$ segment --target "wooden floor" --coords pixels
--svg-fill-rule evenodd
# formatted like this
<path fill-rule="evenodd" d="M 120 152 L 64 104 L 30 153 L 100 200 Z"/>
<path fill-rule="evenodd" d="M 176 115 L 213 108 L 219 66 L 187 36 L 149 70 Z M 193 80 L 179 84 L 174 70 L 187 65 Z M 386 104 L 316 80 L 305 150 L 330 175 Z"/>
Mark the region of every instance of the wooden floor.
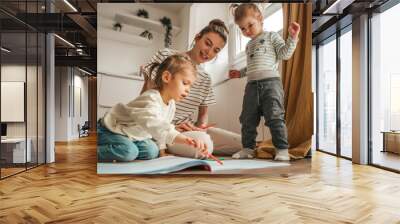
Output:
<path fill-rule="evenodd" d="M 100 176 L 96 174 L 96 141 L 93 136 L 80 141 L 56 145 L 56 163 L 39 167 L 0 181 L 0 223 L 173 223 L 324 223 L 400 223 L 400 175 L 368 166 L 353 165 L 350 161 L 337 158 L 318 152 L 313 156 L 311 169 L 302 173 L 279 173 L 262 175 L 208 176 L 159 176 L 155 177 L 141 176 Z"/>

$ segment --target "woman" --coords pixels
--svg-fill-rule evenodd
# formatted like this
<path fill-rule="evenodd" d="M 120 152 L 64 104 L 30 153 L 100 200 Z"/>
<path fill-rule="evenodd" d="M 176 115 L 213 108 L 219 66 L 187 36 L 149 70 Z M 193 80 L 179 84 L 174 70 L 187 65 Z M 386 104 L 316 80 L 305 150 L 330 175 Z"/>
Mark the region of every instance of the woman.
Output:
<path fill-rule="evenodd" d="M 211 153 L 214 147 L 218 149 L 213 153 L 220 154 L 230 155 L 240 150 L 241 146 L 240 139 L 240 135 L 217 128 L 211 128 L 205 129 L 208 117 L 208 106 L 212 105 L 216 103 L 215 96 L 212 87 L 210 75 L 205 72 L 199 65 L 214 59 L 226 44 L 229 32 L 223 21 L 218 19 L 214 19 L 195 36 L 193 46 L 189 51 L 185 52 L 197 66 L 198 72 L 197 79 L 193 85 L 188 96 L 176 104 L 176 113 L 173 122 L 176 126 L 177 130 L 190 137 L 201 139 L 208 144 L 208 151 Z M 141 71 L 145 78 L 145 84 L 141 92 L 153 87 L 153 82 L 156 72 L 154 70 L 150 75 L 150 65 L 155 62 L 160 62 L 169 56 L 180 52 L 170 49 L 164 49 L 157 52 L 148 64 L 142 67 Z M 196 157 L 196 150 L 188 150 L 186 145 L 173 145 L 168 147 L 168 151 L 176 155 L 188 157 Z M 197 120 L 192 119 L 197 112 Z"/>

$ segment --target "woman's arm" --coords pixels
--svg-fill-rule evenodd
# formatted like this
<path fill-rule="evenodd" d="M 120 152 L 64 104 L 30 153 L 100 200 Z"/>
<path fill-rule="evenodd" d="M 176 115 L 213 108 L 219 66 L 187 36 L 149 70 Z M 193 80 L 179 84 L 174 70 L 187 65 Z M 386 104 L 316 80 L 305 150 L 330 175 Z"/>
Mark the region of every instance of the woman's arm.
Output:
<path fill-rule="evenodd" d="M 200 126 L 207 124 L 208 116 L 208 106 L 199 106 L 198 114 L 198 118 L 196 123 L 194 124 L 198 127 L 202 127 Z"/>

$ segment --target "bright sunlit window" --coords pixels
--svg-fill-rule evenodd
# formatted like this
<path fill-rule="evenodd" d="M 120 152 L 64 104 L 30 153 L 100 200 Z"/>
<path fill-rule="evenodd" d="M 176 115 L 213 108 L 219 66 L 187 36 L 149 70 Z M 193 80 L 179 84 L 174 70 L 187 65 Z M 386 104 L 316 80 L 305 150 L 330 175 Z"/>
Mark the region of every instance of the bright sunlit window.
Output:
<path fill-rule="evenodd" d="M 398 44 L 398 31 L 392 27 L 397 27 L 400 19 L 400 4 L 398 4 L 381 13 L 375 13 L 371 19 L 371 52 L 373 52 L 371 55 L 371 92 L 370 97 L 371 107 L 370 111 L 371 117 L 371 122 L 370 129 L 372 137 L 372 163 L 394 169 L 399 170 L 398 163 L 391 163 L 397 158 L 384 151 L 388 142 L 396 142 L 395 137 L 387 139 L 383 132 L 400 131 L 400 102 L 399 98 L 400 94 L 400 64 L 398 58 L 398 53 L 400 50 L 400 44 Z"/>
<path fill-rule="evenodd" d="M 280 9 L 264 19 L 264 22 L 263 27 L 265 31 L 271 31 L 278 32 L 283 29 L 283 12 L 281 7 Z"/>

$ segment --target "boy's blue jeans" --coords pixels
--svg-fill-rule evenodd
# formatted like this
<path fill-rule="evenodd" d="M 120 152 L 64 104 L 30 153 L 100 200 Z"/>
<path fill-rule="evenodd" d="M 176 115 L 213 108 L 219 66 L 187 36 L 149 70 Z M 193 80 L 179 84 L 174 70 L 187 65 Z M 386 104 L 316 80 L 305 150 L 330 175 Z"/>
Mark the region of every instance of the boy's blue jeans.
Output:
<path fill-rule="evenodd" d="M 259 126 L 261 116 L 264 116 L 265 121 L 265 125 L 269 127 L 270 129 L 273 144 L 276 149 L 288 149 L 287 130 L 284 118 L 285 113 L 284 106 L 284 92 L 281 80 L 279 77 L 259 80 L 249 81 L 246 86 L 245 91 L 242 110 L 240 117 L 242 140 L 242 144 L 244 148 L 254 149 L 256 145 L 257 130 L 258 124 Z"/>
<path fill-rule="evenodd" d="M 115 161 L 122 162 L 131 161 L 137 159 L 144 160 L 157 158 L 159 154 L 159 149 L 155 142 L 150 139 L 148 139 L 141 141 L 133 141 L 127 137 L 119 134 L 114 133 L 110 131 L 105 127 L 99 121 L 97 125 L 97 144 L 98 162 L 104 162 Z"/>

